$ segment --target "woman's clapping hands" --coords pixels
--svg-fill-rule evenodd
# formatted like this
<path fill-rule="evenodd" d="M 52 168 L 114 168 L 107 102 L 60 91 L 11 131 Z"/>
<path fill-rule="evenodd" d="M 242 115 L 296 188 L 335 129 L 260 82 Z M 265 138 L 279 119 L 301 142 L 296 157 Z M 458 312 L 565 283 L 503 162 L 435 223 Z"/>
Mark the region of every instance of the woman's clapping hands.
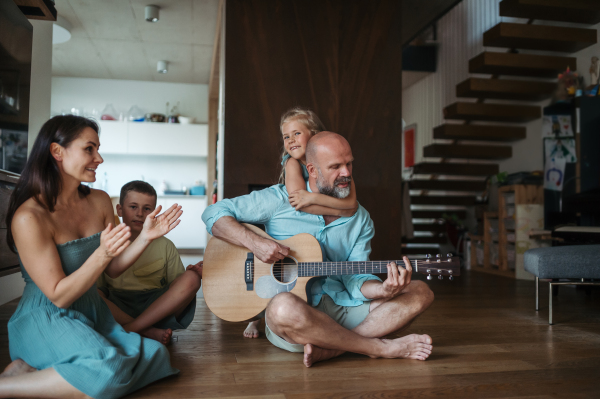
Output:
<path fill-rule="evenodd" d="M 102 256 L 111 259 L 121 254 L 130 244 L 129 238 L 131 237 L 130 227 L 122 223 L 113 228 L 113 224 L 109 224 L 101 233 L 99 250 Z"/>

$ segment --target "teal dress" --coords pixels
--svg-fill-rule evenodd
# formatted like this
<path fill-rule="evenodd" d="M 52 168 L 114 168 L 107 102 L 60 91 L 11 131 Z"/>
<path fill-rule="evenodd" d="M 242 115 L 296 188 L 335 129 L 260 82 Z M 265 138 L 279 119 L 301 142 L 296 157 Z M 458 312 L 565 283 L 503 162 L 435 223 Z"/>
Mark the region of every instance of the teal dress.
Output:
<path fill-rule="evenodd" d="M 8 326 L 10 356 L 12 360 L 21 359 L 31 366 L 39 370 L 52 367 L 70 384 L 85 394 L 98 399 L 121 397 L 164 377 L 177 374 L 178 370 L 171 367 L 167 348 L 158 342 L 124 330 L 114 319 L 108 307 L 98 294 L 95 284 L 70 306 L 66 309 L 57 308 L 35 284 L 21 263 L 21 269 L 26 285 L 17 309 L 9 321 Z M 64 273 L 68 276 L 80 267 L 100 245 L 100 233 L 92 236 L 57 245 Z"/>

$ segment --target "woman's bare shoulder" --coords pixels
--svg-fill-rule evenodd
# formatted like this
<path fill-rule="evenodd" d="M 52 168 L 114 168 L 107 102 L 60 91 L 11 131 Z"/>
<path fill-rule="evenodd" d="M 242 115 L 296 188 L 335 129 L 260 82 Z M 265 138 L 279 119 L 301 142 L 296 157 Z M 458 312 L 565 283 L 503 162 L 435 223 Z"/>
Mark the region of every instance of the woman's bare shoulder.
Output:
<path fill-rule="evenodd" d="M 18 208 L 13 217 L 12 224 L 12 228 L 15 229 L 36 226 L 46 225 L 49 221 L 49 211 L 41 205 L 33 198 L 29 198 Z"/>
<path fill-rule="evenodd" d="M 95 189 L 89 189 L 91 190 L 89 195 L 88 196 L 89 201 L 93 203 L 94 205 L 99 207 L 104 206 L 111 206 L 112 208 L 112 204 L 110 196 L 105 192 L 101 190 Z"/>

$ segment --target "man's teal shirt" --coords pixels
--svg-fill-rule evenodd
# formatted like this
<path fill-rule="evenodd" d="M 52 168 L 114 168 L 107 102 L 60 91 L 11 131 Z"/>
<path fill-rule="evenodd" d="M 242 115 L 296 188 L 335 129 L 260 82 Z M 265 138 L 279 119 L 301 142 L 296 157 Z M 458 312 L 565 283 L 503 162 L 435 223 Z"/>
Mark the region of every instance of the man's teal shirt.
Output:
<path fill-rule="evenodd" d="M 295 210 L 289 203 L 287 191 L 285 185 L 275 185 L 266 189 L 232 199 L 225 199 L 207 208 L 202 217 L 209 233 L 212 234 L 212 227 L 217 220 L 225 216 L 231 216 L 239 222 L 264 224 L 268 234 L 275 239 L 283 240 L 300 233 L 308 233 L 315 237 L 320 243 L 325 261 L 368 261 L 371 250 L 371 240 L 374 235 L 374 226 L 369 214 L 360 204 L 357 211 L 352 217 L 341 217 L 326 226 L 323 217 Z M 381 280 L 374 275 L 364 274 L 363 275 L 333 276 L 320 279 L 312 285 L 312 306 L 317 306 L 323 293 L 328 294 L 338 306 L 358 306 L 369 300 L 359 291 L 366 280 Z M 307 190 L 311 191 L 308 183 Z"/>

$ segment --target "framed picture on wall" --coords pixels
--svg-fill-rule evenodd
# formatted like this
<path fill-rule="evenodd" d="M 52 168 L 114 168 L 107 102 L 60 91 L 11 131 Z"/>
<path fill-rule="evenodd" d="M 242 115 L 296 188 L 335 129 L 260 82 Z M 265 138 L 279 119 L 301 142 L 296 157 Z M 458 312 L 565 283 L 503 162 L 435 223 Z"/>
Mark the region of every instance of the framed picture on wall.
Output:
<path fill-rule="evenodd" d="M 403 168 L 410 168 L 414 166 L 415 162 L 415 145 L 417 124 L 412 124 L 405 127 L 403 133 L 403 138 L 402 142 L 403 150 Z"/>

